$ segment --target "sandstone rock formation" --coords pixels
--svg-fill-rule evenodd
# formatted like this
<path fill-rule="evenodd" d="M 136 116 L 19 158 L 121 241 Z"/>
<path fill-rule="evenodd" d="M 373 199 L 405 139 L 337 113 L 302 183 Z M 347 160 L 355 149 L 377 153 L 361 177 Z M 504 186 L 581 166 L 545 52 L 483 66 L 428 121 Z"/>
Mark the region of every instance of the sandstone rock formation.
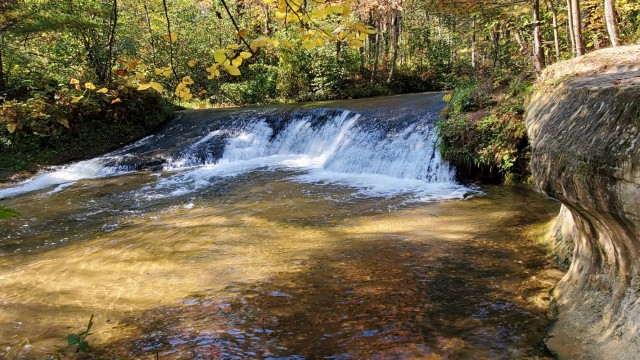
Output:
<path fill-rule="evenodd" d="M 527 129 L 533 149 L 532 169 L 536 185 L 548 195 L 561 201 L 565 209 L 561 216 L 561 227 L 556 229 L 557 239 L 566 242 L 568 237 L 575 236 L 575 247 L 569 270 L 554 291 L 558 307 L 558 319 L 550 331 L 547 345 L 562 359 L 637 359 L 640 353 L 640 46 L 602 50 L 549 68 L 538 84 L 538 92 L 527 111 Z M 567 249 L 566 243 L 558 243 L 559 249 Z"/>

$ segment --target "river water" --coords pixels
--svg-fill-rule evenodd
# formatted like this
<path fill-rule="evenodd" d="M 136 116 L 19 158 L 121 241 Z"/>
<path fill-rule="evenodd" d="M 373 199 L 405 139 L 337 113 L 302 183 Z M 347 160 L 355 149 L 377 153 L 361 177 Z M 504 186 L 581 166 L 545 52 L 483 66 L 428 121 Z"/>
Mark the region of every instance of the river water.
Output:
<path fill-rule="evenodd" d="M 557 212 L 559 205 L 529 191 L 493 186 L 478 188 L 456 184 L 454 170 L 438 156 L 433 122 L 442 106 L 440 94 L 423 94 L 358 101 L 316 104 L 309 107 L 186 112 L 159 133 L 108 155 L 43 172 L 29 181 L 0 188 L 3 205 L 21 211 L 22 217 L 0 223 L 0 358 L 41 358 L 57 354 L 69 333 L 82 331 L 92 313 L 96 318 L 89 340 L 92 358 L 229 359 L 260 358 L 284 359 L 547 358 L 541 342 L 549 322 L 549 290 L 561 275 L 532 238 Z"/>

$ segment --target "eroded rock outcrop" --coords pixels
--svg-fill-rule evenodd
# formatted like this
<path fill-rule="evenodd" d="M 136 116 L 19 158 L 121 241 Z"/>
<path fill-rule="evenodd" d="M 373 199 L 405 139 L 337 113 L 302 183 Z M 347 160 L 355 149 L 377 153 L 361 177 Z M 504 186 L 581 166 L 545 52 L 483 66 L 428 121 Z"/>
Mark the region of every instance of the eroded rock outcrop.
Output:
<path fill-rule="evenodd" d="M 550 349 L 562 358 L 581 359 L 637 359 L 640 353 L 640 46 L 603 50 L 550 68 L 539 84 L 539 92 L 527 110 L 527 129 L 533 147 L 532 169 L 536 185 L 548 195 L 561 201 L 566 209 L 561 215 L 561 226 L 556 229 L 557 239 L 567 241 L 566 237 L 575 236 L 575 247 L 570 267 L 566 275 L 554 290 L 559 312 L 558 320 L 551 329 L 547 343 Z M 567 251 L 567 244 L 556 244 Z"/>

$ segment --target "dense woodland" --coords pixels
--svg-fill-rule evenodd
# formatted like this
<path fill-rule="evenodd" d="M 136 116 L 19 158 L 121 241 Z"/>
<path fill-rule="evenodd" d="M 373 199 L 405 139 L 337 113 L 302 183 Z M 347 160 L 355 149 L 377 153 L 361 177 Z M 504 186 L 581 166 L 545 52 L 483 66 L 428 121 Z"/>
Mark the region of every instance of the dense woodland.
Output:
<path fill-rule="evenodd" d="M 177 105 L 188 108 L 350 98 L 419 91 L 454 89 L 440 125 L 443 138 L 441 149 L 446 157 L 456 162 L 462 174 L 476 172 L 480 178 L 521 181 L 526 177 L 527 148 L 522 117 L 531 82 L 546 65 L 604 47 L 637 43 L 640 38 L 640 3 L 634 0 L 524 0 L 520 1 L 358 0 L 320 1 L 310 0 L 3 0 L 0 4 L 0 154 L 0 168 L 16 170 L 27 168 L 34 162 L 53 163 L 88 156 L 126 141 L 139 136 L 165 121 Z"/>

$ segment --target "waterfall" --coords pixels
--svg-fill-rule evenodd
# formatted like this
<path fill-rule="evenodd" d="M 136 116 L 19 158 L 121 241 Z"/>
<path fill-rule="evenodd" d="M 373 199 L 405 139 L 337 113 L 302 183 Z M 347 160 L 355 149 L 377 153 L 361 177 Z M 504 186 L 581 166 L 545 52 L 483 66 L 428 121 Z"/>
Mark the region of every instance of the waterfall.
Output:
<path fill-rule="evenodd" d="M 174 196 L 193 192 L 214 184 L 219 179 L 259 170 L 275 171 L 282 170 L 294 172 L 291 179 L 302 182 L 347 186 L 366 196 L 390 196 L 410 193 L 415 199 L 432 200 L 462 197 L 469 189 L 456 183 L 454 169 L 441 158 L 436 146 L 437 134 L 434 123 L 437 115 L 431 112 L 400 117 L 367 116 L 353 111 L 319 108 L 320 109 L 264 112 L 237 111 L 208 120 L 201 115 L 198 122 L 177 119 L 161 132 L 107 155 L 61 167 L 43 173 L 17 186 L 0 189 L 0 198 L 56 186 L 54 191 L 59 191 L 79 180 L 113 176 L 148 169 L 160 171 L 158 181 L 142 190 L 151 196 Z"/>

